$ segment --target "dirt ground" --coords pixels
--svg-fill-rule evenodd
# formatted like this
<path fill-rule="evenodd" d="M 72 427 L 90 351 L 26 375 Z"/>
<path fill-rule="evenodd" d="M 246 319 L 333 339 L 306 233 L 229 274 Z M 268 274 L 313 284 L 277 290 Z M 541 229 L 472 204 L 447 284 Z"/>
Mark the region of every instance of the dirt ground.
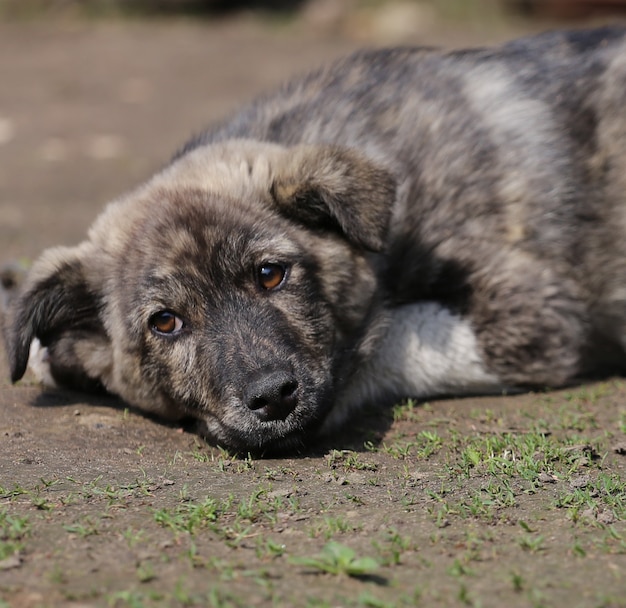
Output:
<path fill-rule="evenodd" d="M 236 459 L 185 431 L 140 416 L 117 402 L 65 392 L 43 392 L 28 379 L 11 387 L 4 353 L 0 354 L 0 607 L 71 606 L 355 606 L 626 607 L 626 382 L 616 378 L 559 392 L 398 405 L 393 411 L 367 414 L 358 420 L 349 436 L 337 436 L 313 452 L 279 460 Z M 45 246 L 78 243 L 104 202 L 156 170 L 189 134 L 292 73 L 354 48 L 360 40 L 287 23 L 241 19 L 210 24 L 109 22 L 0 25 L 0 262 L 35 257 Z M 512 34 L 511 27 L 468 29 L 440 27 L 420 31 L 414 42 L 457 45 L 498 41 Z"/>

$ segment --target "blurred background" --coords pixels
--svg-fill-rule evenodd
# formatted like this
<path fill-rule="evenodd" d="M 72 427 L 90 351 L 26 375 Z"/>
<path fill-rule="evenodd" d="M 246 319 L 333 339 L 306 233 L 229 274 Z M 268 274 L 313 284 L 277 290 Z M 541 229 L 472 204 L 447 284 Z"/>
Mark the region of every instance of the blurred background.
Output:
<path fill-rule="evenodd" d="M 463 18 L 475 14 L 483 14 L 494 11 L 560 18 L 579 18 L 601 13 L 610 14 L 623 10 L 626 0 L 406 0 L 402 2 L 390 0 L 0 0 L 2 15 L 6 18 L 27 17 L 31 18 L 61 14 L 79 16 L 118 16 L 193 15 L 207 18 L 244 11 L 283 13 L 292 17 L 307 16 L 330 22 L 348 21 L 364 17 L 366 12 L 374 20 L 388 20 L 390 13 L 398 13 L 400 4 L 406 13 L 429 12 L 444 18 L 449 17 Z"/>
<path fill-rule="evenodd" d="M 46 246 L 77 243 L 105 203 L 158 170 L 189 135 L 235 111 L 243 103 L 297 73 L 360 47 L 408 44 L 456 47 L 495 44 L 514 37 L 556 27 L 578 27 L 616 21 L 626 17 L 626 0 L 0 0 L 0 261 L 34 257 Z"/>

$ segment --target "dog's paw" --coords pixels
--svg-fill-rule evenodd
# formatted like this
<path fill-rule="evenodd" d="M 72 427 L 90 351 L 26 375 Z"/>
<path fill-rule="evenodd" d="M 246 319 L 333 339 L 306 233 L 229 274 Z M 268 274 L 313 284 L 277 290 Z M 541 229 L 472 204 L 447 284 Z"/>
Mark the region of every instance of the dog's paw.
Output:
<path fill-rule="evenodd" d="M 43 385 L 50 388 L 57 388 L 57 384 L 52 375 L 50 368 L 50 356 L 47 348 L 42 346 L 38 339 L 34 339 L 31 344 L 29 356 L 28 365 L 38 381 Z"/>

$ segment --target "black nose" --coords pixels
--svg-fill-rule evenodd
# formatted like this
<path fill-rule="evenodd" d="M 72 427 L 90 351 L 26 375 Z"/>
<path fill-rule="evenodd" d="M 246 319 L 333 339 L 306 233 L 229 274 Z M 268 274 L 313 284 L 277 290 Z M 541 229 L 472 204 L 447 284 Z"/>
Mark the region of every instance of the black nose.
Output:
<path fill-rule="evenodd" d="M 280 370 L 278 371 L 260 371 L 251 378 L 244 392 L 243 400 L 245 405 L 257 415 L 262 421 L 277 420 L 283 420 L 295 409 L 297 402 L 298 383 L 295 377 L 291 372 Z"/>

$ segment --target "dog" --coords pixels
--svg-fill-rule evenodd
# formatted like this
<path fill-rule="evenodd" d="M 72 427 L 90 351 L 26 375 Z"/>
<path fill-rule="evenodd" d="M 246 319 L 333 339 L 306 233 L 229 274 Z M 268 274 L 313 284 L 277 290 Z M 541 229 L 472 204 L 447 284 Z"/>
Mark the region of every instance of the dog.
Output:
<path fill-rule="evenodd" d="M 264 454 L 298 449 L 352 419 L 364 404 L 386 404 L 402 398 L 495 393 L 505 390 L 563 386 L 595 373 L 625 370 L 626 334 L 626 28 L 615 26 L 583 31 L 550 32 L 489 48 L 449 51 L 418 47 L 362 51 L 290 82 L 255 101 L 228 120 L 194 136 L 152 179 L 108 205 L 79 246 L 49 249 L 36 261 L 8 309 L 4 330 L 13 383 L 23 377 L 29 361 L 49 383 L 86 390 L 104 390 L 145 411 L 170 420 L 194 417 L 208 439 L 231 450 Z"/>

